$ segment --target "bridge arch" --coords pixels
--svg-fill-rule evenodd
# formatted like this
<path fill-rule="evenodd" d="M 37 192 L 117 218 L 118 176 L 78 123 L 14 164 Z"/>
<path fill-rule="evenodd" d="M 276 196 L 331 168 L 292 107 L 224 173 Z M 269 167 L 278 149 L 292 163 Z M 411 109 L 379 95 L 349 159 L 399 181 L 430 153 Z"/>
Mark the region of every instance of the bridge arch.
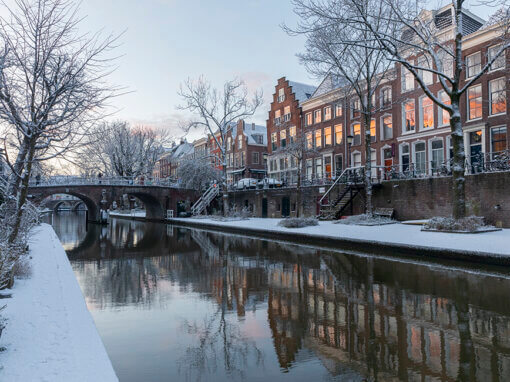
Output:
<path fill-rule="evenodd" d="M 62 190 L 54 191 L 50 190 L 43 194 L 39 195 L 38 199 L 42 202 L 46 199 L 54 195 L 63 194 L 72 196 L 76 197 L 80 200 L 73 205 L 70 200 L 62 200 L 55 203 L 54 208 L 53 206 L 54 211 L 57 211 L 59 206 L 66 203 L 70 205 L 72 210 L 76 211 L 77 206 L 83 203 L 86 207 L 88 211 L 88 219 L 92 221 L 99 221 L 99 208 L 94 200 L 93 200 L 88 196 L 81 193 L 75 192 L 71 190 Z"/>
<path fill-rule="evenodd" d="M 144 204 L 146 212 L 146 218 L 150 220 L 162 220 L 165 216 L 165 210 L 158 199 L 154 196 L 150 194 L 138 191 L 133 192 L 126 192 L 127 195 L 134 197 L 141 201 Z"/>

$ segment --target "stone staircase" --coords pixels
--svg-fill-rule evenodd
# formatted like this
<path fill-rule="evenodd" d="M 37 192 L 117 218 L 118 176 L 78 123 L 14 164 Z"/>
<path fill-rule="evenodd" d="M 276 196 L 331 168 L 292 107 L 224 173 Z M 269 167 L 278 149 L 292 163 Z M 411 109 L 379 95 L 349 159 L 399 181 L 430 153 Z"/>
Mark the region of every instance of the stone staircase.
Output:
<path fill-rule="evenodd" d="M 215 183 L 210 187 L 206 190 L 199 200 L 191 207 L 191 212 L 193 216 L 200 215 L 210 204 L 218 195 L 220 191 L 219 190 L 219 186 Z"/>

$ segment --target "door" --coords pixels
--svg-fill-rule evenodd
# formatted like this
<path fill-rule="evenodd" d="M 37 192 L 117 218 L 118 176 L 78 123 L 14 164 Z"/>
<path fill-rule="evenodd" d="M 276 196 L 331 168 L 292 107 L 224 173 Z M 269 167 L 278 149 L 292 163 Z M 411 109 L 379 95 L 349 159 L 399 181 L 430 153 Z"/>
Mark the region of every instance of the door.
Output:
<path fill-rule="evenodd" d="M 282 217 L 289 217 L 290 215 L 290 198 L 288 197 L 283 197 L 282 200 L 282 209 L 281 213 Z"/>
<path fill-rule="evenodd" d="M 391 172 L 393 164 L 392 150 L 391 148 L 387 148 L 383 150 L 384 163 L 385 175 L 386 173 L 385 178 L 388 179 L 388 174 Z"/>
<path fill-rule="evenodd" d="M 324 168 L 325 176 L 327 179 L 331 179 L 332 173 L 332 159 L 331 155 L 327 155 L 329 156 L 324 156 Z"/>
<path fill-rule="evenodd" d="M 262 201 L 262 218 L 267 218 L 268 216 L 268 202 L 267 198 L 263 198 Z"/>
<path fill-rule="evenodd" d="M 482 142 L 482 134 L 481 129 L 477 131 L 469 133 L 470 153 L 471 172 L 476 173 L 481 171 L 483 165 Z"/>

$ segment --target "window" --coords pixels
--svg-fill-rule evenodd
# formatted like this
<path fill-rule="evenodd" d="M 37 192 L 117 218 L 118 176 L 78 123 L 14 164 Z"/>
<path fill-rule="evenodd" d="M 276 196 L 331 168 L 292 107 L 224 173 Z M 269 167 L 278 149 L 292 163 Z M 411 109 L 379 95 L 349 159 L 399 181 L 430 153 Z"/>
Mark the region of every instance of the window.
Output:
<path fill-rule="evenodd" d="M 415 144 L 415 162 L 416 172 L 419 174 L 424 174 L 426 170 L 426 158 L 425 143 L 423 142 L 419 142 Z"/>
<path fill-rule="evenodd" d="M 259 164 L 259 152 L 253 152 L 252 155 L 252 163 L 255 164 Z"/>
<path fill-rule="evenodd" d="M 322 131 L 323 130 L 319 129 L 315 131 L 315 147 L 321 147 L 322 145 Z"/>
<path fill-rule="evenodd" d="M 263 144 L 263 135 L 259 134 L 252 134 L 252 137 L 257 144 Z"/>
<path fill-rule="evenodd" d="M 324 120 L 327 121 L 331 119 L 332 117 L 332 111 L 331 106 L 328 106 L 324 108 Z"/>
<path fill-rule="evenodd" d="M 467 93 L 468 101 L 468 119 L 471 120 L 483 117 L 482 116 L 482 85 L 475 85 L 468 89 Z"/>
<path fill-rule="evenodd" d="M 286 99 L 285 98 L 284 88 L 280 88 L 279 90 L 278 97 L 278 102 L 282 102 Z"/>
<path fill-rule="evenodd" d="M 420 69 L 419 74 L 423 81 L 426 85 L 429 85 L 433 83 L 433 74 L 430 70 L 425 70 L 431 68 L 430 59 L 424 56 L 421 56 L 418 60 L 418 66 L 425 69 Z"/>
<path fill-rule="evenodd" d="M 312 179 L 313 169 L 313 160 L 311 159 L 307 159 L 306 162 L 306 176 L 308 180 L 310 180 Z"/>
<path fill-rule="evenodd" d="M 273 151 L 275 151 L 277 148 L 277 133 L 275 132 L 271 134 L 272 150 Z"/>
<path fill-rule="evenodd" d="M 450 117 L 449 112 L 440 107 L 438 107 L 438 115 L 440 126 L 445 126 L 449 124 L 450 122 Z M 442 101 L 443 104 L 449 105 L 451 104 L 451 100 L 449 96 L 443 91 L 442 91 L 438 94 L 438 98 Z"/>
<path fill-rule="evenodd" d="M 335 117 L 337 118 L 342 116 L 343 114 L 343 108 L 341 103 L 337 103 L 335 106 Z"/>
<path fill-rule="evenodd" d="M 274 123 L 275 125 L 279 125 L 281 122 L 281 110 L 276 110 L 275 113 L 275 118 Z"/>
<path fill-rule="evenodd" d="M 439 58 L 439 62 L 441 66 L 442 67 L 438 68 L 440 72 L 451 78 L 453 75 L 453 70 L 454 64 L 453 57 L 448 53 L 444 50 L 440 50 L 438 53 Z"/>
<path fill-rule="evenodd" d="M 315 174 L 317 178 L 322 178 L 322 158 L 316 158 L 315 161 Z"/>
<path fill-rule="evenodd" d="M 499 79 L 493 80 L 489 82 L 490 111 L 490 115 L 500 114 L 506 112 L 506 97 L 505 78 L 501 78 Z"/>
<path fill-rule="evenodd" d="M 238 140 L 238 147 L 240 151 L 243 147 L 243 141 L 244 137 L 241 135 L 239 135 Z"/>
<path fill-rule="evenodd" d="M 466 58 L 466 78 L 468 78 L 472 77 L 481 71 L 481 56 L 480 51 L 476 53 L 471 55 L 467 57 Z"/>
<path fill-rule="evenodd" d="M 306 113 L 305 118 L 305 122 L 306 126 L 311 126 L 313 123 L 312 117 L 312 113 L 310 112 L 308 113 Z"/>
<path fill-rule="evenodd" d="M 393 137 L 392 120 L 392 116 L 390 115 L 386 116 L 385 115 L 382 119 L 383 131 L 383 138 L 384 140 L 388 139 L 392 139 Z"/>
<path fill-rule="evenodd" d="M 324 156 L 324 174 L 326 178 L 331 179 L 332 173 L 332 156 L 330 155 L 326 155 L 328 156 Z"/>
<path fill-rule="evenodd" d="M 244 166 L 245 164 L 245 152 L 242 152 L 241 155 L 241 166 Z"/>
<path fill-rule="evenodd" d="M 325 146 L 329 146 L 332 145 L 332 136 L 331 127 L 328 127 L 324 128 L 324 142 Z"/>
<path fill-rule="evenodd" d="M 361 167 L 361 153 L 357 152 L 356 152 L 352 154 L 352 159 L 353 167 Z"/>
<path fill-rule="evenodd" d="M 360 116 L 360 99 L 358 98 L 356 98 L 351 100 L 351 118 L 356 118 Z"/>
<path fill-rule="evenodd" d="M 313 148 L 313 136 L 311 132 L 308 132 L 306 135 L 306 148 L 309 149 Z"/>
<path fill-rule="evenodd" d="M 401 147 L 401 164 L 402 172 L 405 172 L 409 170 L 410 158 L 409 146 L 410 145 L 406 144 L 402 146 Z"/>
<path fill-rule="evenodd" d="M 375 119 L 372 119 L 370 123 L 370 132 L 371 142 L 375 142 L 376 140 L 376 123 Z"/>
<path fill-rule="evenodd" d="M 402 90 L 403 92 L 413 90 L 414 88 L 414 76 L 408 69 L 401 65 L 402 71 L 401 79 L 402 83 Z"/>
<path fill-rule="evenodd" d="M 507 129 L 504 125 L 503 127 L 495 127 L 490 130 L 491 136 L 491 151 L 493 159 L 494 159 L 495 154 L 505 151 L 507 148 Z"/>
<path fill-rule="evenodd" d="M 403 122 L 404 120 L 403 133 L 415 131 L 415 104 L 414 100 L 409 100 L 404 103 L 403 112 L 404 110 L 404 115 Z"/>
<path fill-rule="evenodd" d="M 291 115 L 290 106 L 286 106 L 284 109 L 284 114 L 283 118 L 284 122 L 286 122 L 290 121 L 291 117 Z"/>
<path fill-rule="evenodd" d="M 421 121 L 420 119 L 421 125 L 421 129 L 433 128 L 434 126 L 434 115 L 433 102 L 430 98 L 426 97 L 422 97 L 420 100 L 421 106 Z"/>
<path fill-rule="evenodd" d="M 320 123 L 322 119 L 322 114 L 320 109 L 314 111 L 314 123 Z"/>
<path fill-rule="evenodd" d="M 335 143 L 338 145 L 342 144 L 343 138 L 343 128 L 342 124 L 338 124 L 334 126 L 335 132 Z"/>
<path fill-rule="evenodd" d="M 296 136 L 296 128 L 297 127 L 293 126 L 289 128 L 289 140 L 290 144 L 294 143 Z"/>
<path fill-rule="evenodd" d="M 431 142 L 432 159 L 431 168 L 432 172 L 438 172 L 441 168 L 444 162 L 444 156 L 443 141 L 441 140 L 435 140 Z"/>
<path fill-rule="evenodd" d="M 232 138 L 229 136 L 227 139 L 227 151 L 231 151 L 232 147 Z"/>
<path fill-rule="evenodd" d="M 361 125 L 358 121 L 358 123 L 354 123 L 351 128 L 352 130 L 351 132 L 353 136 L 353 145 L 360 145 L 361 143 Z"/>
<path fill-rule="evenodd" d="M 503 51 L 495 60 L 491 66 L 490 69 L 491 71 L 500 69 L 505 67 L 506 59 L 505 60 L 506 52 L 507 51 Z M 490 62 L 496 55 L 501 47 L 501 45 L 497 45 L 488 48 L 488 61 Z"/>
<path fill-rule="evenodd" d="M 384 108 L 388 107 L 390 106 L 392 101 L 391 88 L 388 87 L 381 90 L 381 107 Z"/>
<path fill-rule="evenodd" d="M 280 133 L 280 145 L 282 148 L 286 147 L 286 130 L 281 130 Z"/>

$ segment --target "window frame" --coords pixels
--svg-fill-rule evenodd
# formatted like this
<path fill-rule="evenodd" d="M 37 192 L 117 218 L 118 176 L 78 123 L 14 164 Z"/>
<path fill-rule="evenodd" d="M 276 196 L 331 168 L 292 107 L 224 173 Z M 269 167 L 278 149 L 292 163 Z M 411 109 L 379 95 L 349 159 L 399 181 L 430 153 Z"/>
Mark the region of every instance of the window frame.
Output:
<path fill-rule="evenodd" d="M 414 98 L 409 98 L 402 103 L 402 135 L 411 134 L 416 132 L 417 131 L 416 120 L 416 102 Z M 407 127 L 406 121 L 407 111 L 405 106 L 407 103 L 411 103 L 411 101 L 413 105 L 413 109 L 414 119 L 413 117 L 414 124 L 414 128 L 411 130 L 407 130 L 406 125 Z"/>
<path fill-rule="evenodd" d="M 424 95 L 419 98 L 420 114 L 420 118 L 419 123 L 420 121 L 419 130 L 422 131 L 429 130 L 435 128 L 434 104 L 433 100 L 428 97 L 427 95 Z M 432 126 L 425 127 L 424 124 L 425 118 L 424 120 L 425 115 L 423 103 L 424 100 L 429 100 L 430 102 L 429 108 L 430 107 L 431 108 L 432 122 Z"/>
<path fill-rule="evenodd" d="M 502 115 L 506 114 L 507 106 L 507 99 L 506 94 L 507 90 L 505 85 L 507 81 L 505 77 L 501 77 L 488 81 L 488 85 L 489 105 L 489 116 L 495 116 Z M 504 111 L 502 112 L 497 113 L 493 113 L 493 107 L 492 96 L 493 98 L 492 84 L 496 82 L 497 81 L 501 81 L 503 85 L 503 89 L 497 91 L 504 95 L 505 105 Z"/>
<path fill-rule="evenodd" d="M 472 74 L 470 71 L 470 68 L 473 68 L 477 66 L 479 67 L 478 72 L 480 72 L 482 68 L 482 58 L 481 51 L 477 51 L 477 52 L 471 54 L 465 57 L 465 66 L 466 70 L 465 71 L 466 79 L 469 79 L 475 76 L 477 73 Z M 473 65 L 469 65 L 471 64 L 469 62 L 471 58 L 478 56 L 479 60 L 478 64 Z"/>
<path fill-rule="evenodd" d="M 501 59 L 502 63 L 502 66 L 494 68 L 493 69 L 493 65 L 490 66 L 488 72 L 493 72 L 507 68 L 506 67 L 506 50 L 502 52 L 502 53 L 494 62 L 493 64 L 497 62 Z M 487 59 L 489 63 L 491 59 L 491 53 L 490 55 L 491 50 L 497 50 L 501 48 L 502 44 L 497 44 L 495 45 L 489 46 L 487 49 Z"/>
<path fill-rule="evenodd" d="M 335 135 L 334 139 L 335 145 L 342 145 L 344 141 L 343 136 L 343 123 L 339 123 L 334 125 L 334 133 Z M 338 142 L 337 135 L 337 126 L 340 126 L 340 142 Z"/>
<path fill-rule="evenodd" d="M 470 121 L 468 122 L 479 120 L 483 118 L 483 90 L 482 85 L 480 82 L 479 84 L 475 84 L 470 87 L 466 90 L 467 106 L 466 121 Z M 480 93 L 479 97 L 475 97 L 480 99 L 480 115 L 479 117 L 471 118 L 471 111 L 470 100 L 469 95 L 470 97 L 470 91 L 479 87 L 480 89 Z"/>

